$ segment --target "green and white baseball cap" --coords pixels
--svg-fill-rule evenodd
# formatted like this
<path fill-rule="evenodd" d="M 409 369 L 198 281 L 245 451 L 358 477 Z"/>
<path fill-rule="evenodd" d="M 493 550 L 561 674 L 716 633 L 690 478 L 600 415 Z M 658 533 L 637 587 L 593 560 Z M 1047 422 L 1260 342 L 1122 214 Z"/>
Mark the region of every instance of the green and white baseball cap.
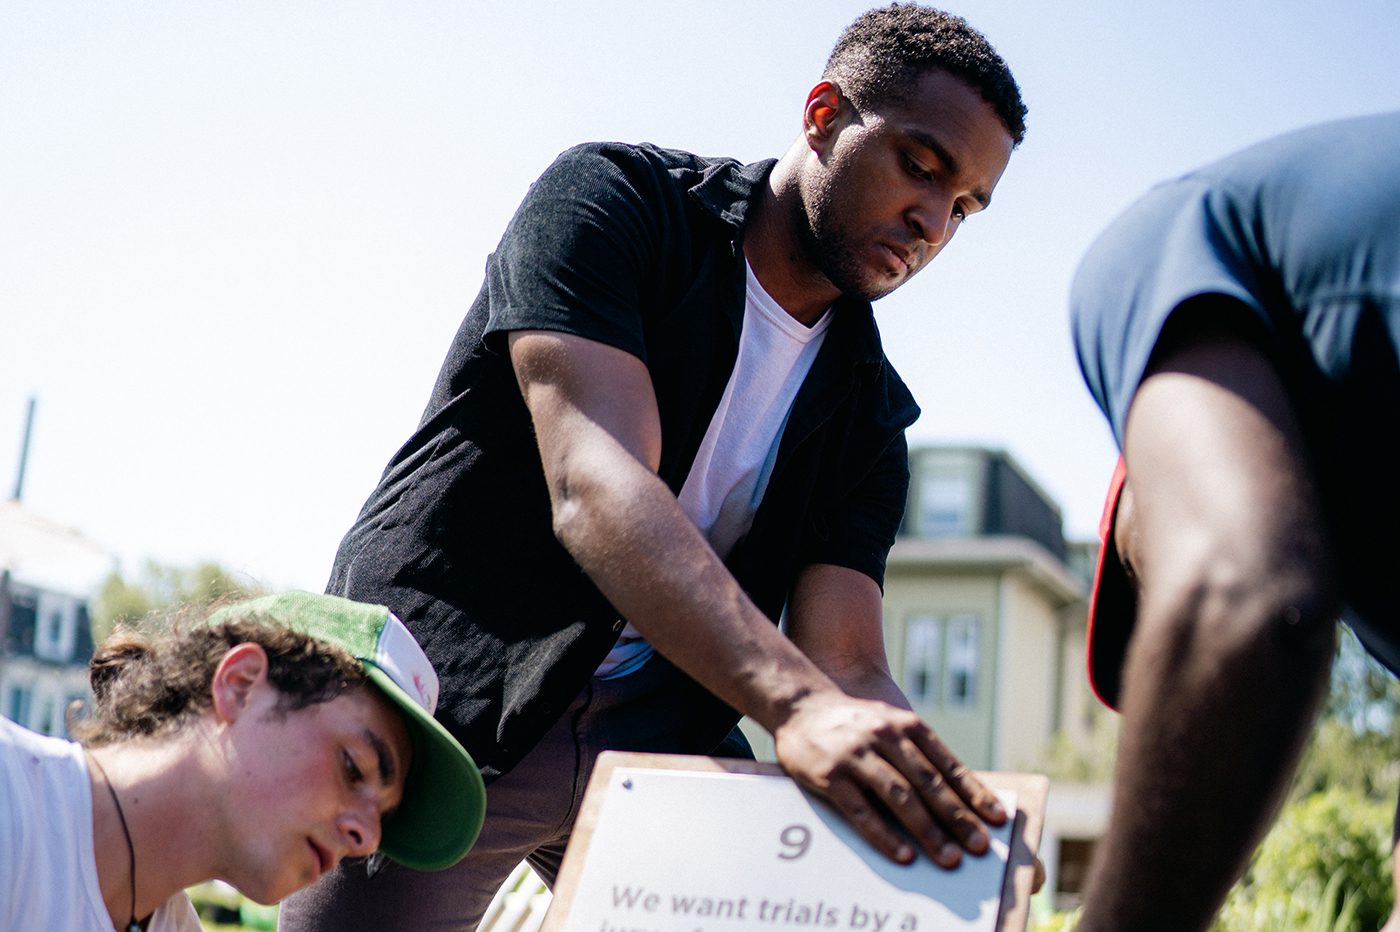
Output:
<path fill-rule="evenodd" d="M 243 618 L 286 627 L 343 649 L 361 662 L 368 678 L 402 712 L 414 747 L 400 806 L 383 821 L 380 852 L 406 867 L 427 871 L 443 869 L 459 861 L 471 847 L 480 832 L 485 812 L 485 787 L 477 766 L 456 739 L 434 717 L 440 683 L 426 654 L 402 621 L 385 607 L 301 591 L 290 591 L 225 607 L 209 616 L 210 624 Z"/>

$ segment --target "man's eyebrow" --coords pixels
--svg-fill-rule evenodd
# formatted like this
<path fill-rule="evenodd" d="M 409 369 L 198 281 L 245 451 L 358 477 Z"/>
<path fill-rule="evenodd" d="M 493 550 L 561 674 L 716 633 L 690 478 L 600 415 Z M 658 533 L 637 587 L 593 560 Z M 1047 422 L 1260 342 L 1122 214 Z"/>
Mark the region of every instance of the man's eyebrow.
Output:
<path fill-rule="evenodd" d="M 366 727 L 361 734 L 370 745 L 374 751 L 377 758 L 378 769 L 381 780 L 385 785 L 393 784 L 397 771 L 394 757 L 387 743 L 370 729 Z"/>
<path fill-rule="evenodd" d="M 933 152 L 936 157 L 943 163 L 945 169 L 951 174 L 957 174 L 960 167 L 957 160 L 937 138 L 923 130 L 913 127 L 907 127 L 903 129 L 905 135 L 921 146 Z M 982 209 L 986 209 L 991 203 L 991 192 L 980 190 L 972 193 L 972 197 L 979 203 Z"/>

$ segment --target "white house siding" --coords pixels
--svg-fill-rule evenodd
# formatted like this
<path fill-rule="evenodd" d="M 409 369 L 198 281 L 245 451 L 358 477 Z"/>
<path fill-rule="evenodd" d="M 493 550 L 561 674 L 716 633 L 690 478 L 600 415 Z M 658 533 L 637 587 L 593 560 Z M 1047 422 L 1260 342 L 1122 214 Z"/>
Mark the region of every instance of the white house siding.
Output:
<path fill-rule="evenodd" d="M 1093 694 L 1087 678 L 1086 653 L 1087 649 L 1085 611 L 1081 608 L 1063 621 L 1063 643 L 1061 647 L 1060 728 L 1070 740 L 1080 744 L 1088 741 L 1090 729 L 1095 718 L 1104 713 L 1104 709 Z"/>
<path fill-rule="evenodd" d="M 930 701 L 912 704 L 914 708 L 965 763 L 980 770 L 993 766 L 992 740 L 999 610 L 998 575 L 994 572 L 941 571 L 938 567 L 891 566 L 887 573 L 884 603 L 886 646 L 894 679 L 907 693 L 910 685 L 905 681 L 906 639 L 910 619 L 929 615 L 945 621 L 966 615 L 978 619 L 979 649 L 975 701 L 968 707 L 950 707 L 945 699 L 946 689 L 941 681 Z"/>
<path fill-rule="evenodd" d="M 1002 587 L 1004 635 L 1001 642 L 1002 658 L 998 695 L 998 714 L 994 768 L 1010 770 L 1034 770 L 1054 730 L 1057 642 L 1059 625 L 1058 614 L 1039 587 L 1033 587 L 1013 571 L 1003 577 Z"/>

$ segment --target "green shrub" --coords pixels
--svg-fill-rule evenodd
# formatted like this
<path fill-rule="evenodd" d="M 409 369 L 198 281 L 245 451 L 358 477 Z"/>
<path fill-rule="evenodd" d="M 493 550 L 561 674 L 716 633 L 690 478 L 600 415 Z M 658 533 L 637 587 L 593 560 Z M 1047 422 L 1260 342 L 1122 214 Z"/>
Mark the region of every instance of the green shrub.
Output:
<path fill-rule="evenodd" d="M 1273 929 L 1373 932 L 1384 923 L 1391 909 L 1393 895 L 1389 857 L 1390 808 L 1351 790 L 1335 788 L 1311 795 L 1287 807 L 1261 846 L 1243 881 L 1232 891 L 1214 927 L 1217 932 L 1250 932 Z"/>
<path fill-rule="evenodd" d="M 1039 920 L 1033 919 L 1029 924 L 1028 932 L 1072 932 L 1077 925 L 1082 913 L 1082 908 L 1069 911 L 1054 912 Z"/>

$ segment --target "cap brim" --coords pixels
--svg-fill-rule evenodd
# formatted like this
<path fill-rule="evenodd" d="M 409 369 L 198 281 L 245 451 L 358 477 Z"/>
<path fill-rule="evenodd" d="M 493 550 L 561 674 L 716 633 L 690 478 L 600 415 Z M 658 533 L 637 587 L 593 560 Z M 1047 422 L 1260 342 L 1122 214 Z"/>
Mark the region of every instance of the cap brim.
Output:
<path fill-rule="evenodd" d="M 452 735 L 382 670 L 370 661 L 362 661 L 368 678 L 402 711 L 413 743 L 413 757 L 406 777 L 402 803 L 383 821 L 380 851 L 396 862 L 410 868 L 425 871 L 441 870 L 460 861 L 478 837 L 484 820 L 486 802 L 484 782 L 471 757 Z"/>
<path fill-rule="evenodd" d="M 1120 699 L 1121 673 L 1128 643 L 1134 627 L 1136 615 L 1136 595 L 1120 559 L 1114 540 L 1116 513 L 1126 477 L 1125 463 L 1120 455 L 1111 481 L 1100 524 L 1100 545 L 1089 609 L 1088 630 L 1088 676 L 1094 692 L 1103 703 L 1116 710 Z"/>

